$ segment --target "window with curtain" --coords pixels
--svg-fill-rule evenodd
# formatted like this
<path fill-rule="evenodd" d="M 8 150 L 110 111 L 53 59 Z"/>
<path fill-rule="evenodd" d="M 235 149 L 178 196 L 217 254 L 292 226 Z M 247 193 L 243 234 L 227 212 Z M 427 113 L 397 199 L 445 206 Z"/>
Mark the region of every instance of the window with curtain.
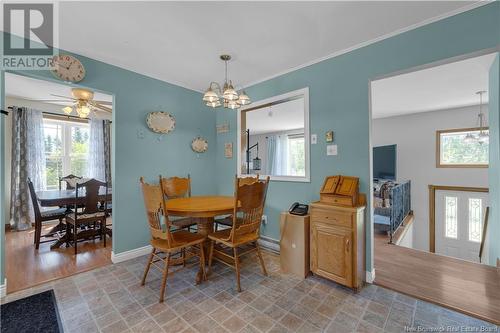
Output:
<path fill-rule="evenodd" d="M 46 175 L 47 189 L 57 189 L 59 185 L 59 178 L 71 174 L 79 176 L 86 176 L 88 172 L 89 134 L 89 127 L 88 123 L 45 118 L 43 119 L 46 165 Z"/>

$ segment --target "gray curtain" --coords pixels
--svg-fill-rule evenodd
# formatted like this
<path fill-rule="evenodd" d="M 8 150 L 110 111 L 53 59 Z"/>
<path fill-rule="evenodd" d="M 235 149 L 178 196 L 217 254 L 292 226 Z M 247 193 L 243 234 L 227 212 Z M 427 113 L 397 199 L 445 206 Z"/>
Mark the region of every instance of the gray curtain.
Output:
<path fill-rule="evenodd" d="M 107 120 L 103 120 L 103 126 L 104 148 L 104 155 L 105 155 L 104 159 L 105 165 L 105 177 L 109 187 L 111 187 L 112 183 L 111 172 L 111 121 Z"/>
<path fill-rule="evenodd" d="M 90 123 L 89 147 L 88 170 L 88 176 L 99 180 L 108 182 L 108 186 L 111 186 L 110 147 L 110 121 L 99 119 L 92 119 L 88 122 Z"/>
<path fill-rule="evenodd" d="M 269 135 L 267 138 L 267 154 L 266 163 L 265 174 L 268 175 L 273 175 L 273 172 L 275 168 L 276 162 L 277 135 Z"/>
<path fill-rule="evenodd" d="M 30 229 L 34 214 L 28 187 L 27 182 L 28 177 L 32 180 L 36 191 L 46 189 L 45 168 L 45 149 L 43 129 L 43 119 L 41 111 L 30 109 L 23 107 L 14 107 L 12 114 L 12 141 L 11 164 L 11 188 L 10 211 L 10 223 L 13 228 L 19 230 Z"/>

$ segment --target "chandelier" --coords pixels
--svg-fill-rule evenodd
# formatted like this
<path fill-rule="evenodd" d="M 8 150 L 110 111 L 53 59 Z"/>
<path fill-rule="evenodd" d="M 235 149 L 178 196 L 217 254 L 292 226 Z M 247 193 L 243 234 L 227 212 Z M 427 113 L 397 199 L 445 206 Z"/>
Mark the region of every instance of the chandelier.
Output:
<path fill-rule="evenodd" d="M 227 64 L 231 57 L 230 55 L 221 55 L 220 58 L 225 64 L 225 78 L 224 83 L 222 87 L 216 82 L 211 82 L 208 88 L 203 96 L 203 100 L 206 104 L 208 106 L 215 108 L 222 106 L 225 108 L 236 109 L 244 105 L 247 105 L 251 103 L 250 97 L 246 94 L 244 90 L 238 93 L 234 88 L 231 80 L 228 81 L 227 74 Z"/>
<path fill-rule="evenodd" d="M 487 91 L 479 91 L 475 94 L 479 95 L 480 102 L 479 105 L 479 110 L 477 122 L 477 127 L 479 127 L 479 132 L 477 136 L 470 132 L 465 136 L 464 141 L 467 143 L 477 143 L 481 144 L 485 143 L 489 141 L 489 134 L 485 120 L 485 116 L 482 110 L 483 99 L 483 95 Z"/>

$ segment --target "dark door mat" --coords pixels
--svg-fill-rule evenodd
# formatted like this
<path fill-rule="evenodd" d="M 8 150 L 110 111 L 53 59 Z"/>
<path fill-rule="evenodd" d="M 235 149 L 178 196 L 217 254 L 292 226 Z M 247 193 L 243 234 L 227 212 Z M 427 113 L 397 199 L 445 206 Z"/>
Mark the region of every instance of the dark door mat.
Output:
<path fill-rule="evenodd" d="M 53 290 L 49 290 L 41 293 L 1 305 L 1 333 L 9 333 L 13 332 L 17 333 L 26 332 L 62 333 L 63 332 L 56 301 L 55 295 Z"/>

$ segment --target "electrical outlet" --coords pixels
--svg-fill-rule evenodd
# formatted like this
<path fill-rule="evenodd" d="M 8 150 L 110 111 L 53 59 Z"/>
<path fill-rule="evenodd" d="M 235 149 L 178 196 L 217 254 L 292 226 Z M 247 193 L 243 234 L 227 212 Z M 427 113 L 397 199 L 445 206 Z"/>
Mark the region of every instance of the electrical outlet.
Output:
<path fill-rule="evenodd" d="M 262 215 L 262 223 L 265 225 L 267 225 L 267 216 L 266 215 Z"/>

